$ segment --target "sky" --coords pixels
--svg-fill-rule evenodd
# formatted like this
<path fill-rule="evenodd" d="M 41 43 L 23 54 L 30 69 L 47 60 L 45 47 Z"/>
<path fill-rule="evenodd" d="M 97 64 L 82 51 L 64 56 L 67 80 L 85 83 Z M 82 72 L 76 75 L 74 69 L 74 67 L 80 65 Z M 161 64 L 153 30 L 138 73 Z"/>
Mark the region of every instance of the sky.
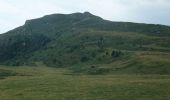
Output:
<path fill-rule="evenodd" d="M 170 25 L 170 0 L 0 0 L 0 33 L 4 33 L 15 28 L 24 24 L 26 20 L 31 19 L 42 17 L 42 16 L 57 13 L 61 13 L 66 14 L 78 12 L 83 12 L 87 11 L 93 14 L 101 17 L 108 20 L 115 21 L 131 22 L 144 23 L 161 24 L 166 25 Z"/>

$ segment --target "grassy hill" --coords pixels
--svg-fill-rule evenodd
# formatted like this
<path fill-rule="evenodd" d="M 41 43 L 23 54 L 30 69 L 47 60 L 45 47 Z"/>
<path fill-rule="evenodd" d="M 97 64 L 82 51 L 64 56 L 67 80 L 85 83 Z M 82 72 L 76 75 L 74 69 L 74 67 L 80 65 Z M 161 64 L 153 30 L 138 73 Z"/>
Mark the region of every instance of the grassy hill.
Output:
<path fill-rule="evenodd" d="M 65 68 L 71 69 L 75 73 L 98 74 L 107 74 L 111 73 L 118 74 L 170 74 L 170 26 L 147 24 L 143 24 L 124 22 L 114 22 L 103 19 L 97 16 L 93 15 L 88 12 L 83 13 L 63 14 L 58 14 L 48 15 L 41 18 L 29 20 L 22 26 L 8 32 L 0 35 L 0 63 L 4 65 L 20 66 L 24 65 L 35 66 L 42 64 L 50 67 Z"/>

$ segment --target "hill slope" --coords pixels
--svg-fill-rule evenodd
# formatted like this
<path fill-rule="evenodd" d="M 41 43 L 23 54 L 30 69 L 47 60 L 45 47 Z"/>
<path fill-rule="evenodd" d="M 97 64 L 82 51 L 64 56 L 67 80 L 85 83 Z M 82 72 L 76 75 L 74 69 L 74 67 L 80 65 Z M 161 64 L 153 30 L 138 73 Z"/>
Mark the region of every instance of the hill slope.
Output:
<path fill-rule="evenodd" d="M 8 32 L 0 35 L 0 63 L 3 64 L 19 66 L 20 65 L 37 65 L 44 64 L 48 66 L 57 67 L 67 67 L 71 69 L 75 72 L 83 72 L 93 74 L 118 73 L 128 73 L 151 74 L 170 74 L 170 61 L 170 27 L 168 26 L 147 24 L 143 24 L 124 22 L 114 22 L 105 20 L 97 16 L 93 15 L 88 12 L 83 13 L 63 14 L 58 14 L 48 15 L 41 18 L 29 20 L 22 26 Z"/>

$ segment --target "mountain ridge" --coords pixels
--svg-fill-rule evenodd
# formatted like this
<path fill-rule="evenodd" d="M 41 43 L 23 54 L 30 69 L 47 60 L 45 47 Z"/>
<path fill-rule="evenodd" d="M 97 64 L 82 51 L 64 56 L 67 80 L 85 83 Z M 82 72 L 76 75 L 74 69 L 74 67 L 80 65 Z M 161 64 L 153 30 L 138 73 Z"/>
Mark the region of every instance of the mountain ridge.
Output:
<path fill-rule="evenodd" d="M 170 27 L 162 25 L 134 23 L 128 22 L 114 22 L 106 20 L 100 17 L 94 15 L 88 12 L 83 13 L 63 14 L 57 14 L 47 15 L 40 18 L 36 19 L 27 20 L 24 25 L 19 27 L 4 34 L 0 34 L 0 63 L 3 64 L 18 66 L 23 65 L 31 65 L 36 66 L 39 62 L 44 64 L 48 66 L 57 67 L 68 67 L 78 72 L 81 71 L 92 73 L 99 72 L 104 72 L 117 71 L 122 70 L 126 72 L 130 70 L 134 73 L 148 73 L 148 70 L 155 70 L 154 74 L 155 73 L 170 73 L 169 67 L 170 63 L 168 63 L 169 56 L 163 60 L 159 60 L 151 57 L 162 58 L 161 53 L 169 54 L 170 50 Z M 154 65 L 158 60 L 160 64 Z M 160 65 L 164 65 L 164 68 L 160 68 Z M 149 59 L 147 64 L 145 59 Z M 102 65 L 109 66 L 103 68 Z M 156 66 L 156 69 L 151 68 Z M 166 72 L 167 68 L 169 70 Z M 92 68 L 88 66 L 92 66 Z M 144 59 L 141 58 L 144 57 Z M 148 66 L 148 68 L 145 67 Z"/>
<path fill-rule="evenodd" d="M 109 22 L 120 23 L 125 23 L 134 24 L 147 25 L 161 26 L 166 27 L 170 27 L 169 25 L 158 24 L 144 23 L 130 22 L 116 21 L 106 20 L 100 17 L 94 15 L 89 12 L 83 12 L 85 13 L 76 12 L 78 13 L 65 14 L 61 14 L 59 13 L 46 15 L 41 17 L 32 19 L 26 20 L 24 25 L 17 27 L 18 28 L 22 27 L 23 26 L 31 21 L 38 20 L 36 19 L 41 19 L 47 17 L 57 16 L 62 15 L 66 16 L 71 15 L 89 15 L 95 17 L 97 17 L 104 20 Z M 3 34 L 7 33 L 16 29 L 17 28 L 13 29 L 4 33 Z"/>

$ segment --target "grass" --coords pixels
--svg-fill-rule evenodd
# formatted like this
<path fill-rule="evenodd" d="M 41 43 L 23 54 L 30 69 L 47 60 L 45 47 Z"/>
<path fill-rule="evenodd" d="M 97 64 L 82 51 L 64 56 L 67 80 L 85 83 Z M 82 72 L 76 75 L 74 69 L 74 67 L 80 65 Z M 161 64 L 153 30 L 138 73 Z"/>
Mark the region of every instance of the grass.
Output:
<path fill-rule="evenodd" d="M 0 80 L 0 100 L 170 100 L 170 75 L 125 75 L 127 74 L 121 75 L 110 75 L 112 74 L 104 75 L 87 75 L 83 74 L 77 75 L 72 74 L 69 70 L 65 69 L 58 68 L 40 67 L 5 67 L 1 66 L 0 69 L 22 74 L 25 76 L 17 75 L 19 76 L 9 76 L 4 79 Z"/>

